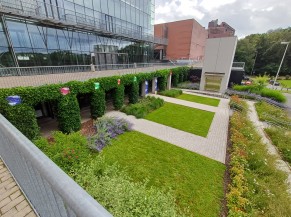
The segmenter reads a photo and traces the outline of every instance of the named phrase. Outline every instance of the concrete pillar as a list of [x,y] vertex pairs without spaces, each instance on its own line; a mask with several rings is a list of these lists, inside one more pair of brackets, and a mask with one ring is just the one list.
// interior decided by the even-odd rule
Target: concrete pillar
[[152,92],[153,94],[157,94],[157,90],[158,80],[156,76],[154,79],[153,77],[152,84]]
[[163,50],[160,50],[160,58],[158,59],[162,60],[163,58]]
[[172,76],[172,72],[171,72],[167,79],[167,90],[170,90],[171,88],[171,82]]
[[148,81],[144,81],[142,84],[142,89],[141,93],[142,97],[145,97],[148,93]]
[[94,72],[95,72],[95,65],[91,64],[91,71]]

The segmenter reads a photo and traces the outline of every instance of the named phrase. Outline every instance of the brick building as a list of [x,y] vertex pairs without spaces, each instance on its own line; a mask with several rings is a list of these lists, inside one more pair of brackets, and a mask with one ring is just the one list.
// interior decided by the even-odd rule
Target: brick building
[[155,59],[164,60],[162,59],[171,60],[176,60],[180,59],[191,60],[202,60],[204,57],[204,52],[206,40],[208,34],[206,29],[202,26],[194,19],[187,19],[189,20],[184,20],[166,23],[158,24],[154,26],[154,33],[155,37],[159,37],[168,38],[168,45],[157,45],[155,48]]
[[235,29],[231,27],[231,26],[224,22],[223,22],[220,24],[218,24],[218,19],[214,20],[212,20],[208,25],[208,38],[216,38],[227,37],[231,37],[235,35]]

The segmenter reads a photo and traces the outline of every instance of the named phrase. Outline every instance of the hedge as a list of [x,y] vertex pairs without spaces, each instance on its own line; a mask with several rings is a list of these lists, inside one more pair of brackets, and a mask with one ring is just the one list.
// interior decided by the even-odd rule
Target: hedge
[[25,104],[20,104],[18,105],[12,106],[8,106],[4,109],[3,113],[7,120],[8,120],[20,131],[29,139],[32,140],[37,138],[40,134],[39,128],[38,126],[35,112],[33,108]]
[[138,102],[139,96],[139,86],[138,82],[133,82],[130,87],[129,98],[129,103],[134,104]]
[[93,92],[91,96],[91,103],[90,107],[91,113],[92,118],[95,119],[104,115],[106,107],[105,92],[103,89],[98,89]]
[[[10,109],[16,112],[17,108],[11,109],[6,100],[6,97],[13,95],[18,95],[22,98],[22,103],[32,108],[38,104],[43,102],[52,101],[50,100],[57,101],[64,98],[60,92],[60,88],[65,87],[70,87],[70,95],[94,93],[95,90],[94,83],[99,82],[100,84],[100,89],[107,91],[118,88],[118,79],[120,79],[122,85],[125,86],[131,85],[135,82],[134,76],[139,83],[147,80],[151,80],[157,77],[159,82],[158,86],[160,91],[166,90],[167,77],[170,73],[170,69],[164,69],[149,73],[128,74],[121,76],[116,76],[97,78],[90,79],[86,81],[72,81],[62,84],[55,84],[45,85],[37,87],[26,87],[4,88],[0,89],[0,103],[1,101],[0,112],[5,115],[4,108]],[[61,128],[67,132],[70,130],[78,130],[80,123],[75,122],[79,119],[79,115],[75,114],[78,110],[74,110],[75,117],[73,122],[68,121],[66,124],[62,121]],[[172,69],[174,77],[178,74],[184,74],[189,71],[187,67],[180,67]],[[70,123],[73,124],[78,124],[75,126],[66,126]],[[72,105],[77,108],[76,100]],[[117,103],[115,107],[120,108],[120,103]],[[132,103],[136,101],[132,94]],[[20,123],[24,117],[19,117]],[[27,124],[27,129],[32,125]],[[99,116],[102,112],[100,106],[100,111]],[[92,115],[94,118],[97,114]],[[58,105],[62,105],[63,102]],[[36,117],[34,117],[34,118],[36,122]]]
[[80,109],[76,95],[72,94],[67,94],[69,95],[63,96],[61,97],[58,102],[58,118],[59,128],[62,132],[67,133],[75,132],[76,131],[80,130],[81,126],[81,122]]
[[125,87],[123,85],[119,85],[115,90],[113,96],[113,104],[115,109],[117,110],[121,109],[124,103],[124,93]]

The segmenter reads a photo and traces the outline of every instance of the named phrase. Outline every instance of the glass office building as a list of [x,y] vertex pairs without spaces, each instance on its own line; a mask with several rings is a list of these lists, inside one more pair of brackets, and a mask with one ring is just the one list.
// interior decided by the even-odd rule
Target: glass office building
[[153,60],[153,42],[154,0],[37,0],[0,0],[0,67],[9,67],[16,66],[23,67],[38,66],[77,65],[102,64],[121,64],[147,62]]

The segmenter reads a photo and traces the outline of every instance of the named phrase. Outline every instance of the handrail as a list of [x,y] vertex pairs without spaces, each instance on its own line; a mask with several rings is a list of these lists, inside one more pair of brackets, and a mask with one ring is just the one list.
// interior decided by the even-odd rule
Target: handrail
[[7,120],[0,114],[0,149],[1,157],[13,175],[39,215],[45,217],[51,216],[64,217],[75,216],[94,217],[98,216],[103,217],[109,217],[113,216],[95,200],[82,188],[67,175],[29,140]]

